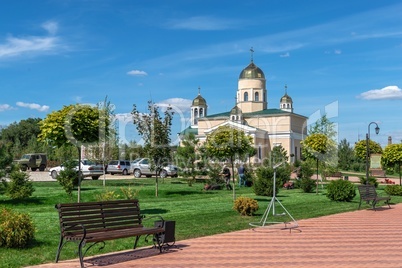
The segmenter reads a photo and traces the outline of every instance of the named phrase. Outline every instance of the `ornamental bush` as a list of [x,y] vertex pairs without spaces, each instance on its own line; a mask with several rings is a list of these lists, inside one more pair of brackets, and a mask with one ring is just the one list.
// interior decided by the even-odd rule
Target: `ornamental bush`
[[402,196],[402,186],[398,185],[387,185],[384,189],[385,193],[387,193],[389,195],[398,196]]
[[350,202],[356,196],[356,192],[355,185],[351,182],[346,180],[338,179],[340,180],[335,180],[330,182],[327,187],[327,197],[332,200],[335,201],[343,201]]
[[251,198],[247,197],[239,197],[235,200],[234,204],[233,209],[237,211],[243,216],[252,216],[254,212],[256,212],[259,208],[258,202],[255,200]]
[[316,187],[316,181],[310,178],[307,178],[306,177],[296,180],[295,185],[296,188],[302,189],[302,191],[306,193],[310,193],[313,192]]
[[0,210],[0,247],[15,248],[24,248],[34,237],[35,228],[32,220],[28,214],[21,213],[15,212],[10,209],[4,208]]
[[33,182],[29,180],[29,175],[24,172],[17,170],[10,172],[10,180],[7,184],[6,193],[11,199],[23,199],[31,196],[32,194],[35,190],[33,184]]
[[[376,188],[377,188],[379,184],[376,178],[371,176],[368,177],[369,183],[369,185],[374,185],[375,187]],[[360,183],[362,184],[366,184],[366,178],[365,176],[361,176],[360,178],[359,176]]]
[[[273,196],[274,182],[273,184],[274,171],[272,168],[264,167],[258,167],[255,173],[255,177],[253,183],[253,189],[255,194],[259,196]],[[278,193],[279,187],[279,183],[276,183],[276,193]]]

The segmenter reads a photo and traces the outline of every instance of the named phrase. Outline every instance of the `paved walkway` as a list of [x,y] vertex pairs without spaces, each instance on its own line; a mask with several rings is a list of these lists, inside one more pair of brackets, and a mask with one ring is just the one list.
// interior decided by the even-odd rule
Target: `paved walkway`
[[[177,248],[173,247],[160,255],[156,249],[145,248],[125,251],[93,257],[86,257],[85,262],[85,267],[123,268],[132,267],[163,267],[167,268],[190,267],[242,267],[284,267],[288,268],[297,267],[328,267],[357,268],[361,267],[390,268],[402,267],[402,204],[391,205],[391,210],[386,206],[380,208],[376,211],[364,208],[358,211],[351,212],[298,221],[299,227],[291,231],[278,228],[257,228],[198,238],[179,241],[176,242]],[[32,266],[36,268],[70,268],[79,267],[78,259],[64,261],[36,266]]]

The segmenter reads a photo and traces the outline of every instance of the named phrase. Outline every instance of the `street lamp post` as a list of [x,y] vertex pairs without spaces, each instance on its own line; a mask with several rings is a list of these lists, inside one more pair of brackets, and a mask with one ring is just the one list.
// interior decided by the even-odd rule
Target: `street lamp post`
[[370,184],[369,183],[369,169],[370,151],[369,147],[370,133],[370,127],[372,124],[376,124],[375,131],[378,136],[380,129],[377,123],[375,122],[371,122],[368,126],[368,133],[366,133],[366,185]]

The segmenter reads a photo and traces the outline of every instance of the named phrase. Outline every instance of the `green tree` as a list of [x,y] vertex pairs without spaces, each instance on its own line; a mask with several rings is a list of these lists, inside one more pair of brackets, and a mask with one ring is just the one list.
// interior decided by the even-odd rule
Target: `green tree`
[[15,199],[23,199],[31,196],[32,194],[35,190],[33,184],[33,182],[29,180],[29,176],[27,173],[14,169],[10,174],[10,181],[9,181],[6,189],[6,193],[10,198]]
[[335,143],[324,134],[313,134],[308,136],[305,140],[302,141],[302,152],[305,157],[314,159],[316,162],[317,177],[316,182],[316,192],[318,195],[318,176],[319,160],[323,163],[330,163],[335,153]]
[[[365,160],[367,155],[367,147],[366,140],[360,140],[355,144],[354,149],[355,156],[362,160]],[[382,148],[380,144],[371,140],[369,140],[369,155],[371,155],[373,153],[378,154],[382,154]]]
[[221,126],[209,135],[206,140],[205,146],[207,154],[220,160],[228,160],[231,164],[232,169],[233,185],[233,200],[237,199],[236,198],[235,194],[234,179],[234,161],[236,157],[241,158],[251,151],[252,145],[252,138],[246,135],[243,131],[239,130],[226,126]]
[[392,167],[396,165],[398,165],[398,171],[399,175],[400,185],[402,185],[401,173],[402,155],[402,144],[390,144],[385,147],[381,157],[381,162],[384,167]]
[[158,180],[159,174],[165,164],[171,161],[171,148],[170,146],[171,140],[170,136],[171,132],[171,126],[174,113],[172,107],[168,106],[163,113],[163,117],[162,117],[158,106],[151,101],[148,101],[148,114],[140,112],[135,104],[133,105],[133,109],[131,113],[133,117],[133,122],[136,127],[137,131],[142,137],[144,141],[144,149],[151,161],[151,169],[155,171],[156,175],[155,186],[155,195],[158,196]]
[[[79,157],[78,161],[81,162],[81,146],[85,146],[95,144],[103,139],[103,137],[108,137],[109,131],[110,118],[109,114],[105,113],[97,107],[86,105],[77,104],[75,105],[64,106],[61,110],[55,111],[47,115],[47,117],[39,123],[41,132],[38,136],[39,141],[41,141],[49,145],[60,147],[70,144],[74,145],[77,149]],[[79,176],[78,189],[78,202],[80,202],[81,176]],[[81,174],[80,169],[78,174]]]
[[0,132],[0,139],[3,143],[6,148],[8,153],[12,155],[14,159],[20,158],[24,153],[36,153],[43,152],[43,144],[39,144],[36,139],[40,132],[39,123],[43,119],[37,118],[29,118],[19,122],[15,122],[4,128]]
[[190,174],[194,181],[196,175],[195,170],[195,162],[197,158],[196,148],[199,142],[199,141],[195,136],[193,133],[190,133],[185,135],[182,139],[181,144],[177,149],[177,154],[178,156],[182,161],[179,162],[183,164],[185,168],[190,169]]
[[289,158],[286,149],[281,145],[277,145],[279,146],[274,146],[271,152],[270,153],[270,163],[267,165],[272,166],[273,166],[278,163],[285,162],[287,162]]
[[350,144],[346,139],[343,139],[338,145],[338,168],[342,170],[351,170],[353,164],[356,160],[354,155],[353,148]]
[[308,135],[317,134],[323,134],[329,138],[335,141],[337,133],[335,124],[328,119],[326,115],[324,115],[312,125],[310,127],[308,133]]

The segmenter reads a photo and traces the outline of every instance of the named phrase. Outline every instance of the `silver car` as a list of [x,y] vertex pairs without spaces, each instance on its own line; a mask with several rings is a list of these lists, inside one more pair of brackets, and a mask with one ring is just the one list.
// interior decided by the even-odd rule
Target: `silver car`
[[[143,175],[147,176],[145,177],[150,177],[155,175],[155,171],[151,170],[151,166],[150,161],[148,158],[143,158],[141,159],[137,159],[132,163],[131,168],[134,175],[134,177],[139,178]],[[159,175],[162,178],[169,177],[167,176],[173,177],[177,177],[178,175],[178,168],[174,165],[168,165],[164,167],[163,168]]]
[[131,169],[131,165],[130,161],[126,160],[113,160],[108,163],[106,171],[112,175],[117,174],[127,175],[130,174]]

